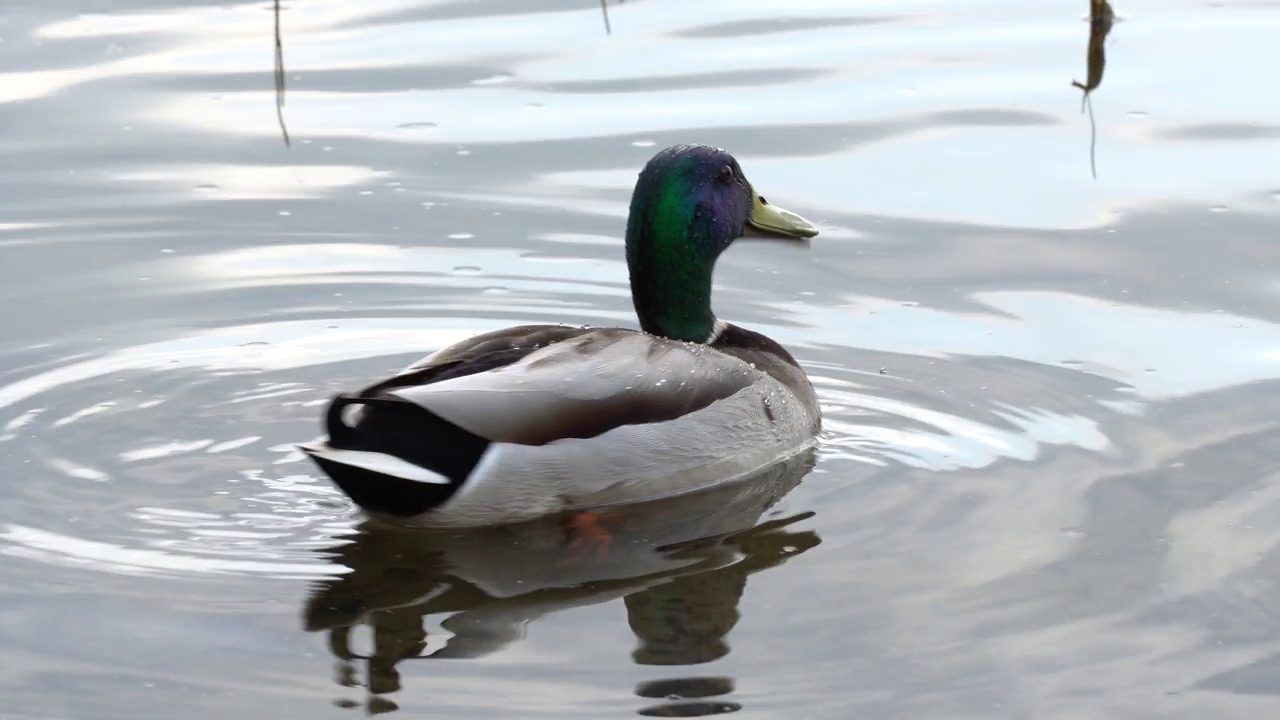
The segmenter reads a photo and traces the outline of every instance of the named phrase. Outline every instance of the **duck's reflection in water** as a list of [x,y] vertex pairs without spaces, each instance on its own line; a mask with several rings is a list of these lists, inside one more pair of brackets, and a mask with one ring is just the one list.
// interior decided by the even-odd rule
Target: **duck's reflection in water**
[[[339,684],[368,688],[367,710],[372,713],[392,711],[398,706],[383,696],[400,690],[399,662],[412,658],[478,658],[522,640],[528,623],[556,611],[624,598],[629,625],[639,641],[631,657],[642,665],[685,666],[711,662],[730,652],[726,636],[739,619],[738,603],[750,574],[778,565],[820,543],[814,531],[788,529],[813,512],[761,521],[762,515],[801,480],[814,465],[812,451],[788,460],[731,486],[641,505],[602,510],[599,524],[611,534],[606,553],[584,553],[573,542],[572,527],[562,519],[467,531],[432,531],[391,527],[370,521],[363,524],[348,543],[325,552],[352,571],[316,585],[303,611],[306,630],[328,633],[331,652],[339,659]],[[732,679],[716,677],[678,677],[638,684],[636,695],[665,701],[640,710],[640,715],[687,717],[732,712],[740,706],[716,698],[734,691]],[[439,614],[450,614],[440,625],[452,635],[437,649],[428,653],[424,618]],[[350,649],[351,631],[362,624],[372,628],[372,654],[361,656]],[[356,663],[364,662],[367,676],[362,682]]]

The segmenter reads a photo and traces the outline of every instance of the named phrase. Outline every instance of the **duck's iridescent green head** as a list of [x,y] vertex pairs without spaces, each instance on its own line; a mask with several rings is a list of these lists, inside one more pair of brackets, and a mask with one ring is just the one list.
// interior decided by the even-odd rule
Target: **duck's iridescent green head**
[[682,145],[665,149],[652,158],[640,173],[632,197],[626,237],[627,256],[633,299],[643,331],[680,340],[705,342],[714,337],[715,318],[710,307],[711,279],[716,259],[736,238],[747,237],[800,241],[816,236],[818,230],[800,216],[767,203],[752,187],[734,157],[724,150],[704,145]]

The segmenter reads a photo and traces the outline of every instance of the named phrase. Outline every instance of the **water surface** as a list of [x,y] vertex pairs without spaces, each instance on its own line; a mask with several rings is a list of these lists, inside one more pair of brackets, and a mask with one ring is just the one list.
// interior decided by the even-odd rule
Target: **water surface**
[[[1276,484],[1280,407],[1280,124],[1268,73],[1280,15],[1275,3],[1130,0],[1106,40],[1106,72],[1091,93],[1097,148],[1074,81],[1088,83],[1086,2],[635,0],[609,7],[610,35],[595,2],[289,0],[282,6],[287,146],[277,118],[271,5],[169,0],[10,2],[0,23],[0,468],[6,482],[0,539],[0,716],[17,718],[334,717],[364,712],[464,718],[690,716],[845,718],[1266,717],[1280,694],[1280,485]],[[475,534],[406,534],[367,523],[293,447],[318,435],[324,401],[469,334],[529,321],[633,325],[620,239],[634,173],[659,147],[705,141],[733,151],[760,192],[822,226],[810,250],[760,243],[737,245],[717,267],[716,311],[784,342],[809,370],[824,402],[826,433],[818,450],[739,489],[628,514],[608,563],[593,567],[567,555],[561,528],[544,524]]]

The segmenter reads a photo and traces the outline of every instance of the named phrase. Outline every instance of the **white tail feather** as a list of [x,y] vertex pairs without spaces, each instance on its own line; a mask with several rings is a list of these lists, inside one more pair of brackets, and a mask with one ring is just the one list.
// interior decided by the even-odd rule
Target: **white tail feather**
[[322,446],[308,445],[301,448],[312,455],[331,461],[407,480],[432,484],[450,484],[448,478],[433,471],[387,454],[375,452],[337,449]]

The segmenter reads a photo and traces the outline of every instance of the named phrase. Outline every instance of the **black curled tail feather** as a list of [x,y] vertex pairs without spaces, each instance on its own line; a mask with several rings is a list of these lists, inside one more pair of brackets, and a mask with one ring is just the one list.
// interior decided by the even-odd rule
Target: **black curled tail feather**
[[[447,421],[423,407],[404,399],[386,395],[373,397],[345,394],[334,397],[329,406],[325,418],[329,446],[334,449],[373,452],[392,456],[430,470],[449,479],[449,484],[421,483],[349,465],[319,456],[312,457],[323,471],[356,503],[367,510],[398,516],[416,515],[441,504],[454,494],[476,466],[489,445],[489,441]],[[350,425],[343,415],[349,406],[362,406],[365,411]]]
[[[423,407],[405,399],[392,396],[372,397],[346,394],[335,397],[331,403],[326,418],[330,444],[333,448],[376,452],[388,454],[429,469],[457,482],[466,478],[478,463],[490,442],[442,418]],[[354,424],[348,425],[343,415],[346,408],[353,405],[364,406],[364,412]]]
[[352,404],[360,404],[358,397],[350,395],[337,395],[329,404],[325,419],[325,424],[329,443],[332,447],[342,449],[360,449],[360,433],[347,424],[343,417],[343,411]]

